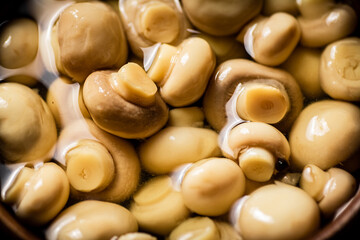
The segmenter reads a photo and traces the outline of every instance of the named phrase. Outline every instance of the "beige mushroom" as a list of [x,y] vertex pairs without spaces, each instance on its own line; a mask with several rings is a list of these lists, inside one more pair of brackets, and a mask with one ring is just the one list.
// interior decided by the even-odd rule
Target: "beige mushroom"
[[289,142],[291,150],[290,166],[294,169],[301,170],[308,164],[313,164],[325,170],[338,164],[352,156],[360,146],[360,109],[356,106],[350,103],[332,100],[324,100],[310,104],[302,111],[292,127],[289,137]]
[[145,231],[163,236],[168,234],[182,221],[189,217],[190,213],[189,209],[184,205],[184,201],[180,192],[176,191],[173,187],[171,178],[168,176],[159,176],[150,180],[140,187],[140,189],[134,194],[130,209],[131,213],[135,216],[140,228]]
[[110,239],[115,236],[117,236],[131,232],[134,232],[138,230],[138,225],[135,218],[127,209],[120,205],[112,203],[92,200],[87,200],[74,204],[63,211],[51,224],[46,231],[46,239],[76,239],[80,240],[91,239]]
[[184,174],[181,184],[181,192],[185,205],[194,212],[201,215],[212,216],[218,216],[227,213],[234,201],[243,195],[245,190],[245,177],[240,167],[236,163],[229,159],[223,158],[209,158],[197,162],[190,167]]
[[319,207],[321,211],[324,216],[329,217],[333,215],[337,209],[347,201],[354,195],[356,188],[356,180],[351,174],[344,170],[339,168],[329,168],[326,172],[321,169],[315,165],[309,164],[304,167],[301,178],[300,183],[300,187],[306,191],[314,200],[318,202]]
[[253,18],[261,11],[262,5],[262,0],[248,0],[240,2],[228,0],[224,1],[210,0],[183,0],[182,2],[184,10],[192,24],[200,30],[206,33],[216,36],[224,36],[233,34],[238,32],[246,22]]
[[7,191],[3,200],[5,203],[13,205],[16,216],[23,220],[28,224],[38,226],[46,224],[58,214],[66,204],[69,197],[69,183],[66,175],[63,169],[54,163],[46,163],[38,169],[33,169],[28,167],[24,167],[15,178],[14,182]]
[[82,83],[90,73],[96,70],[107,68],[118,68],[124,64],[127,58],[127,45],[125,36],[119,16],[110,6],[105,3],[95,1],[93,2],[86,2],[76,3],[66,8],[60,15],[54,30],[55,32],[52,37],[52,43],[55,55],[57,62],[58,70],[62,73],[70,77],[76,81]]
[[154,174],[164,174],[169,173],[183,164],[196,162],[205,158],[213,157],[217,157],[221,155],[220,149],[218,146],[218,135],[215,131],[208,129],[189,127],[167,127],[140,144],[138,153],[141,161],[142,167],[147,171]]
[[309,0],[298,0],[297,3],[301,16],[298,17],[299,24],[302,32],[300,42],[303,46],[312,47],[321,47],[345,37],[350,34],[355,30],[356,24],[358,21],[355,11],[348,5],[342,4],[336,4],[334,0],[323,0],[319,1]]
[[295,79],[299,85],[304,96],[309,99],[320,99],[325,95],[320,85],[320,78],[319,74],[320,68],[321,50],[316,48],[310,48],[298,46],[292,53],[289,57],[280,67],[284,69],[290,73]]
[[160,87],[160,93],[165,102],[175,107],[181,107],[189,105],[199,100],[205,91],[209,79],[215,67],[215,56],[209,44],[203,39],[197,37],[193,37],[185,40],[177,47],[166,44],[162,44],[157,51],[154,59],[147,73],[150,78]]
[[176,1],[170,0],[120,0],[119,5],[122,21],[123,21],[128,40],[133,53],[140,57],[144,56],[142,48],[150,47],[156,43],[166,43],[176,45],[178,44],[190,34],[187,31],[190,25],[183,12],[180,6]]
[[115,135],[125,138],[145,138],[155,133],[159,130],[166,124],[168,117],[168,108],[157,92],[156,86],[147,76],[144,70],[138,65],[134,63],[129,63],[120,68],[119,72],[109,71],[98,71],[93,73],[86,79],[83,89],[83,96],[84,102],[92,118],[97,125],[104,130]]
[[360,38],[354,37],[339,40],[327,46],[323,52],[321,57],[320,72],[320,81],[322,89],[330,96],[335,99],[350,101],[360,101]]
[[58,143],[56,160],[63,164],[71,185],[71,197],[76,200],[91,199],[119,203],[128,199],[135,191],[139,182],[140,166],[134,147],[127,141],[114,136],[98,128],[90,119],[85,120],[78,120],[64,128],[60,134]]
[[[227,122],[231,120],[230,115],[240,113],[240,118],[246,120],[276,123],[276,127],[283,131],[287,131],[301,110],[303,105],[303,97],[300,89],[298,85],[291,75],[284,71],[260,65],[249,60],[239,59],[225,61],[216,69],[212,79],[210,81],[204,97],[203,104],[205,115],[207,120],[213,128],[219,131],[224,127]],[[230,100],[237,101],[237,104],[230,102]],[[248,90],[246,86],[249,86]]]
[[37,23],[30,19],[26,18],[20,18],[8,22],[1,26],[0,43],[0,65],[6,68],[13,69],[23,67],[27,65],[32,62],[35,58],[37,54],[38,50],[38,28]]
[[237,214],[235,214],[234,221],[235,228],[240,232],[241,236],[245,239],[305,239],[313,234],[319,228],[320,222],[320,213],[316,203],[304,190],[285,184],[271,184],[260,188],[242,199],[242,203]]
[[0,83],[0,103],[1,101],[0,116],[1,120],[0,127],[0,140],[1,142],[0,151],[5,161],[11,163],[19,162],[42,161],[48,161],[51,159],[57,138],[57,132],[55,122],[51,113],[47,105],[37,93],[28,87],[17,83]]
[[276,168],[285,168],[289,165],[290,147],[286,137],[281,132],[271,125],[259,122],[250,122],[246,123],[242,123],[231,130],[227,138],[221,147],[224,155],[229,158],[234,160],[238,160],[239,164],[247,178],[254,181],[265,182],[270,180],[273,175],[277,170]]
[[259,16],[246,25],[237,37],[238,40],[244,43],[245,48],[247,52],[255,61],[268,66],[276,66],[284,62],[290,55],[297,45],[300,38],[301,32],[298,22],[295,17],[287,13],[279,12],[280,13],[275,13],[269,17]]
[[285,12],[291,14],[295,16],[298,14],[298,8],[296,2],[296,0],[264,0],[263,3],[262,13],[267,16],[269,16],[277,12]]
[[169,126],[188,127],[203,127],[204,125],[205,116],[203,111],[200,107],[194,106],[190,107],[178,108],[172,108],[169,112],[169,117],[167,125]]

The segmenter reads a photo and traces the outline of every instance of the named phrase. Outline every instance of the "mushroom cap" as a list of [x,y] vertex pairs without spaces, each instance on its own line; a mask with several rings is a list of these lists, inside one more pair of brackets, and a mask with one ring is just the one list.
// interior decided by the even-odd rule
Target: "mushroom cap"
[[110,6],[101,2],[96,1],[92,2],[84,2],[76,3],[66,8],[60,15],[57,25],[57,32],[60,60],[62,67],[63,73],[77,81],[82,83],[89,74],[96,70],[106,68],[118,68],[126,62],[128,52],[125,35],[123,31],[122,24],[118,15]]
[[289,141],[291,150],[290,167],[301,170],[307,164],[313,164],[325,170],[338,164],[352,156],[360,146],[360,109],[351,103],[333,100],[322,100],[308,105],[300,114],[296,120],[290,132]]
[[96,71],[88,76],[84,84],[83,93],[84,102],[93,120],[101,129],[118,136],[125,138],[145,138],[155,133],[166,124],[168,117],[168,108],[157,92],[155,98],[155,102],[153,105],[146,107],[140,106],[127,101],[118,94],[111,86],[109,80],[111,76],[116,71]]
[[238,2],[240,1],[224,0],[220,1],[216,0],[183,0],[182,2],[184,10],[193,25],[202,31],[212,35],[219,36],[231,35],[239,31],[244,24],[259,13],[262,7],[262,0],[249,0]]
[[237,86],[244,83],[255,80],[274,80],[283,85],[289,97],[290,103],[290,109],[281,121],[274,125],[276,127],[282,131],[287,131],[300,112],[303,106],[303,96],[299,87],[294,78],[286,72],[279,69],[264,66],[249,60],[241,59],[234,59],[221,63],[215,71],[204,96],[203,105],[206,119],[215,130],[220,131],[225,125],[227,121],[226,104],[234,93]]

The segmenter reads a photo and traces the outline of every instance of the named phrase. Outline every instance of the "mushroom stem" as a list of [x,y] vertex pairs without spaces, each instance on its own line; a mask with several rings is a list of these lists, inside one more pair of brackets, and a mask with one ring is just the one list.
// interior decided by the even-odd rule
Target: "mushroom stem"
[[301,178],[300,183],[300,187],[305,191],[313,198],[318,202],[324,197],[323,190],[325,186],[325,185],[330,178],[329,173],[328,173],[324,171],[320,168],[315,165],[311,164],[308,164],[308,165],[304,167]]
[[265,83],[249,83],[245,84],[238,98],[237,99],[236,110],[239,116],[244,119],[252,121],[269,123],[272,124],[276,123],[282,120],[290,108],[290,103],[289,98],[285,90],[283,90],[279,87],[270,85]]
[[123,66],[122,66],[118,72],[111,75],[109,79],[111,87],[121,96],[128,101],[138,105],[146,107],[154,104],[155,100],[155,95],[157,91],[157,88],[154,82],[147,76],[145,71],[141,67],[135,63],[129,63]]
[[100,143],[94,140],[81,140],[77,146],[68,151],[66,155],[66,165],[67,163],[66,173],[72,187],[79,191],[85,192],[98,191],[102,190],[108,186],[112,181],[114,177],[115,169],[112,156],[104,146]]
[[176,47],[166,44],[162,44],[158,50],[157,54],[148,72],[147,73],[150,78],[156,83],[161,83],[165,77],[172,63],[171,59],[176,55],[177,49]]
[[269,151],[263,148],[259,147],[251,147],[239,156],[239,164],[244,173],[248,179],[259,182],[264,182],[270,180],[274,172],[275,168],[275,164],[276,160],[274,155]]

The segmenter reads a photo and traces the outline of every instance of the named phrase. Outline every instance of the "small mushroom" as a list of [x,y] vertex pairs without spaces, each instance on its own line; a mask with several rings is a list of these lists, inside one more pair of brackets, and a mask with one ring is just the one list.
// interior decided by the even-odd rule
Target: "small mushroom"
[[300,88],[292,76],[284,71],[260,65],[249,60],[239,59],[225,61],[216,69],[212,79],[210,81],[204,97],[203,104],[205,115],[207,120],[213,128],[219,131],[223,128],[228,121],[233,121],[229,115],[235,115],[244,120],[257,121],[275,124],[276,127],[283,131],[287,131],[301,110],[303,105],[303,97]]
[[98,71],[89,75],[84,84],[83,91],[83,96],[84,102],[92,118],[97,125],[104,130],[117,136],[125,138],[145,138],[155,133],[159,130],[166,124],[168,117],[168,108],[159,95],[155,84],[147,76],[144,70],[138,65],[134,63],[129,63],[121,67],[118,72],[110,71]]
[[292,53],[289,57],[280,67],[289,72],[295,79],[299,85],[304,96],[310,99],[320,99],[325,95],[320,85],[320,79],[319,72],[320,68],[321,50],[316,48],[310,48],[298,46]]
[[212,216],[218,216],[227,213],[234,201],[243,195],[245,190],[245,177],[240,167],[236,163],[229,159],[225,158],[209,158],[197,162],[190,167],[184,174],[181,184],[181,192],[185,205],[194,212],[201,215]]
[[356,180],[351,174],[344,170],[339,168],[329,168],[326,172],[321,169],[315,165],[309,164],[304,167],[301,178],[300,183],[300,187],[308,193],[314,200],[318,202],[320,210],[324,216],[329,217],[333,215],[337,209],[352,197],[355,192],[356,188]]
[[128,40],[133,53],[141,58],[143,55],[143,48],[149,47],[157,43],[166,43],[176,45],[186,38],[188,34],[187,29],[189,28],[189,24],[178,2],[173,0],[120,0],[119,5],[122,21],[123,21]]
[[6,23],[1,25],[0,44],[1,48],[0,53],[0,65],[6,68],[13,69],[23,67],[27,65],[32,62],[35,58],[37,54],[38,50],[38,28],[37,23],[30,19],[26,18],[21,18],[10,21]]
[[194,107],[175,108],[170,110],[169,113],[168,126],[187,127],[203,127],[204,125],[205,116],[203,111],[200,107],[192,106]]
[[296,0],[264,0],[263,5],[262,12],[265,16],[269,16],[275,13],[280,12],[285,12],[295,16],[298,14],[298,8],[296,2]]
[[259,122],[249,122],[247,123],[242,123],[231,130],[227,138],[227,141],[221,147],[225,156],[231,159],[239,161],[239,164],[247,178],[254,181],[265,182],[269,180],[277,170],[276,168],[283,168],[289,166],[290,147],[286,137],[281,132],[271,125]]
[[58,216],[56,218],[46,230],[46,239],[50,240],[65,239],[73,240],[98,239],[110,239],[115,236],[137,231],[138,229],[138,225],[135,218],[127,209],[120,205],[112,203],[92,200],[87,200],[75,204],[67,208]]
[[128,49],[120,18],[116,12],[107,4],[101,2],[96,1],[92,2],[82,2],[73,4],[66,8],[60,15],[54,30],[52,37],[52,44],[54,49],[55,57],[59,71],[76,81],[82,83],[90,73],[96,70],[107,68],[118,68],[124,64],[127,58]]
[[320,81],[322,89],[330,96],[335,99],[350,101],[360,101],[360,38],[354,37],[339,40],[327,46],[323,52],[321,57],[320,72]]
[[215,67],[215,56],[209,44],[203,39],[197,37],[193,37],[185,40],[177,47],[166,44],[162,44],[159,48],[151,65],[147,73],[150,78],[160,87],[160,93],[165,102],[175,107],[181,107],[189,105],[197,101],[204,93],[208,83],[208,81]]
[[233,222],[235,227],[244,239],[305,239],[313,234],[319,228],[320,222],[320,214],[319,209],[315,201],[302,189],[285,184],[271,184],[260,188],[249,195],[240,199],[241,203],[238,207],[238,212],[234,214]]
[[140,187],[133,197],[133,200],[130,206],[130,211],[135,217],[141,229],[148,232],[164,236],[168,234],[181,222],[189,217],[190,213],[189,209],[185,205],[181,193],[175,190],[172,185],[172,179],[168,176],[159,176],[150,180]]
[[23,168],[16,177],[15,181],[7,191],[3,200],[5,202],[12,205],[16,215],[18,217],[22,220],[31,225],[39,226],[47,223],[51,220],[60,212],[67,202],[69,195],[69,183],[66,175],[63,169],[54,163],[45,163],[44,165],[37,169],[26,167]]
[[0,125],[0,143],[1,141],[0,151],[5,161],[9,163],[38,161],[48,161],[51,159],[57,139],[57,132],[55,122],[49,108],[39,95],[34,91],[28,87],[17,83],[0,83],[0,116],[1,120]]
[[139,161],[134,148],[129,142],[112,135],[98,128],[90,119],[85,120],[78,120],[64,128],[60,134],[58,143],[56,160],[64,166],[71,185],[71,197],[77,200],[90,199],[119,203],[128,199],[135,191],[139,182],[140,168]]
[[249,0],[238,2],[239,1],[225,0],[220,1],[214,0],[183,0],[182,3],[185,13],[193,25],[203,32],[216,36],[224,36],[236,33],[241,29],[244,24],[254,17],[261,11],[262,5],[262,0]]
[[299,24],[302,32],[300,42],[303,46],[312,47],[321,47],[345,37],[354,31],[358,20],[355,12],[349,5],[341,4],[342,3],[336,4],[334,0],[308,1],[310,0],[300,0],[296,1],[301,14],[298,18]]
[[351,103],[333,100],[322,100],[308,105],[300,114],[296,120],[289,134],[289,142],[291,150],[290,166],[294,169],[301,171],[307,164],[313,164],[325,170],[338,164],[352,156],[360,146],[360,109]]
[[298,22],[295,17],[287,13],[279,12],[280,13],[275,13],[269,17],[259,16],[245,26],[237,39],[243,43],[247,52],[256,62],[270,66],[276,66],[284,62],[290,55],[297,45],[300,38],[301,32]]
[[141,161],[142,167],[148,172],[156,174],[165,174],[174,170],[182,164],[191,163],[210,157],[217,157],[221,155],[221,152],[218,146],[218,135],[215,131],[208,129],[189,127],[166,127],[140,144],[138,153]]

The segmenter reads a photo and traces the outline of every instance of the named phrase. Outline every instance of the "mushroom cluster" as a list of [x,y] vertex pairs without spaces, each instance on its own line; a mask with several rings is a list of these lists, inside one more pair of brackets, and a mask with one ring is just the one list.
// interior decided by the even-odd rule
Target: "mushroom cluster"
[[312,236],[337,216],[355,194],[360,168],[360,35],[356,30],[359,10],[335,0],[221,0],[194,0],[40,1],[31,0],[28,5],[29,15],[0,24],[0,135],[0,200],[9,206],[21,223],[37,230],[47,239],[116,239],[120,240],[189,239],[239,240],[264,239],[304,239]]

